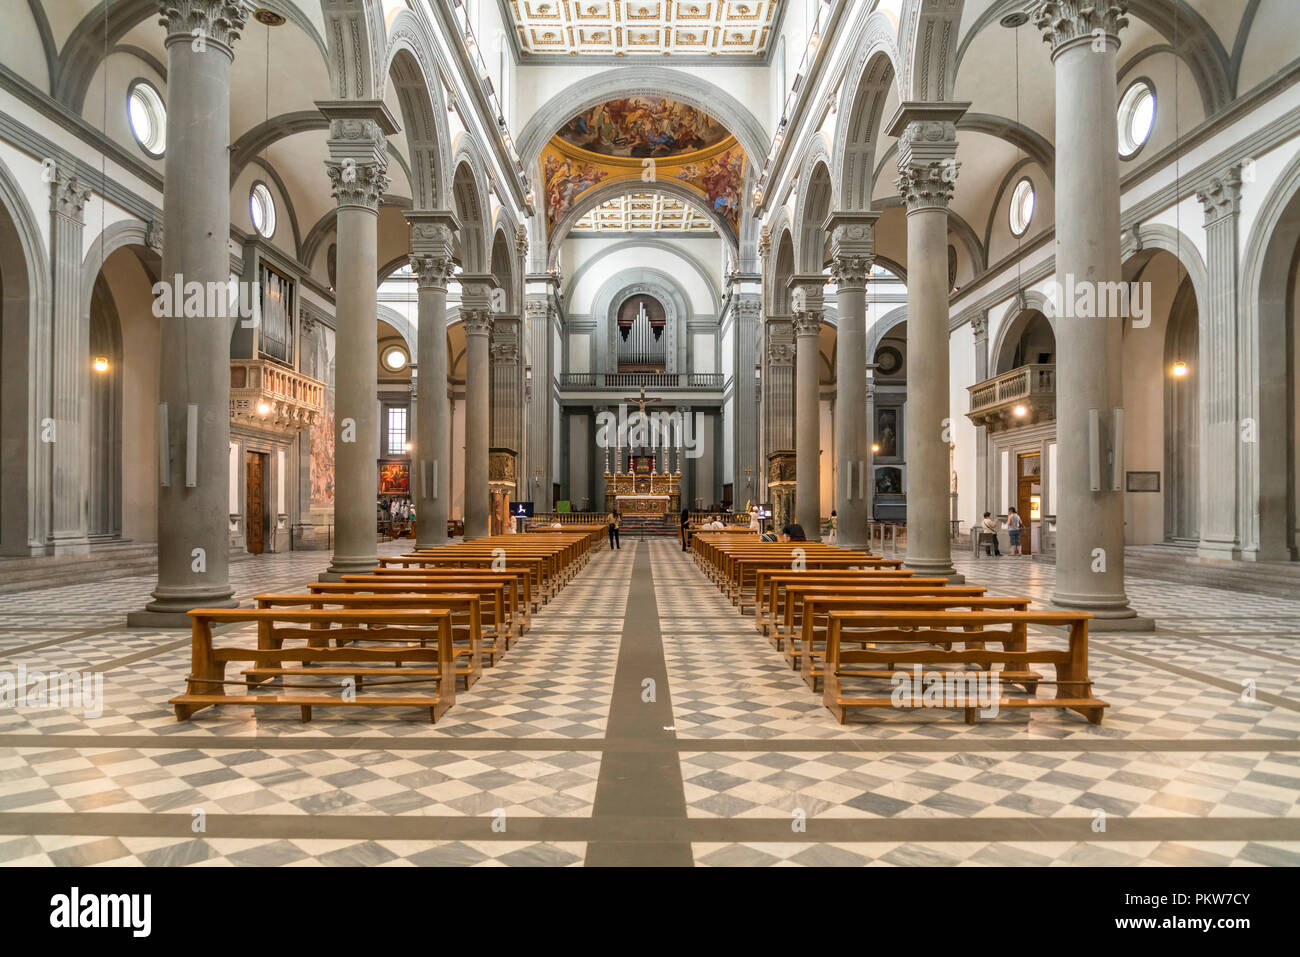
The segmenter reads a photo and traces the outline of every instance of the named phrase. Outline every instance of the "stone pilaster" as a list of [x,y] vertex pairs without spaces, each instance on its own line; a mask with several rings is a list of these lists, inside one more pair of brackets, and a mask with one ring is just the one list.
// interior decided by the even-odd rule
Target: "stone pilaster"
[[[1208,291],[1201,316],[1196,375],[1199,388],[1200,438],[1199,457],[1199,557],[1222,559],[1240,558],[1241,534],[1239,523],[1240,479],[1237,357],[1238,287],[1238,233],[1241,186],[1240,166],[1235,165],[1209,180],[1196,193],[1203,207],[1207,247]],[[1285,529],[1277,529],[1279,541],[1285,542]]]
[[970,104],[904,102],[887,129],[899,139],[899,189],[907,210],[908,276],[908,361],[905,448],[907,467],[907,565],[922,574],[946,576],[951,582],[960,580],[951,563],[949,449],[952,423],[949,393],[949,285],[947,269],[948,207],[958,174],[956,123]]
[[[762,468],[759,447],[759,404],[757,384],[754,373],[761,356],[762,337],[760,277],[756,276],[749,282],[733,282],[730,309],[734,348],[733,364],[734,376],[733,448],[725,453],[732,456],[731,463],[736,502],[743,504],[744,500],[761,501]],[[714,467],[722,468],[720,460]]]
[[[222,315],[160,317],[159,428],[163,428],[157,508],[158,582],[147,608],[127,616],[131,627],[189,627],[187,612],[194,607],[234,606],[229,578],[229,349],[234,320]],[[164,283],[226,284],[230,279],[229,236],[229,115],[233,46],[252,8],[243,0],[167,0],[160,5],[168,64],[168,109],[162,264]]]
[[523,334],[530,345],[531,371],[525,398],[527,421],[526,432],[527,468],[522,477],[529,486],[528,498],[534,499],[536,511],[552,510],[553,456],[552,384],[554,375],[552,349],[552,325],[555,313],[547,285],[534,292],[530,281],[530,291],[525,295],[524,307]]
[[[1122,343],[1124,316],[1057,317],[1057,514],[1055,604],[1093,613],[1095,629],[1151,628],[1151,622],[1138,619],[1128,603],[1124,580],[1124,480],[1108,464],[1122,459],[1122,450],[1112,449],[1117,413],[1122,403]],[[1122,282],[1119,171],[1115,80],[1119,30],[1126,25],[1124,4],[1107,0],[1048,0],[1036,4],[1031,15],[1050,47],[1055,74],[1057,163],[1054,222],[1070,226],[1056,230],[1054,249],[1057,282],[1068,286]],[[1100,423],[1095,454],[1100,457],[1100,488],[1093,488],[1091,423],[1095,413]]]
[[50,547],[55,554],[82,553],[89,551],[87,532],[88,465],[87,456],[89,437],[82,434],[82,406],[90,373],[89,330],[83,319],[89,316],[89,304],[81,302],[81,274],[85,208],[93,192],[72,173],[56,167],[51,185],[52,334],[52,364],[51,415],[55,423],[51,452],[51,506]]
[[410,211],[406,216],[411,228],[411,264],[418,288],[418,318],[417,367],[421,383],[416,402],[412,481],[417,518],[417,547],[432,547],[447,543],[447,523],[451,490],[451,423],[447,387],[448,369],[446,319],[447,284],[453,273],[452,242],[459,223],[451,212]]
[[377,225],[379,204],[388,185],[386,135],[396,132],[397,126],[382,102],[329,101],[316,104],[330,123],[326,169],[337,208],[336,327],[335,485],[335,550],[327,577],[368,570],[376,561],[375,503],[377,499],[377,459],[379,452],[379,406],[376,399],[378,361],[375,322],[377,311]]
[[867,503],[869,442],[866,414],[866,288],[874,258],[873,229],[879,214],[872,212],[840,212],[832,215],[825,225],[831,235],[832,281],[836,283],[838,312],[835,423],[837,460],[835,494],[838,544],[855,549],[867,545]]
[[795,384],[795,431],[796,473],[795,514],[810,541],[820,541],[820,400],[819,337],[823,311],[825,277],[820,274],[808,275],[799,274],[789,280],[794,311],[792,326],[795,342],[796,379]]

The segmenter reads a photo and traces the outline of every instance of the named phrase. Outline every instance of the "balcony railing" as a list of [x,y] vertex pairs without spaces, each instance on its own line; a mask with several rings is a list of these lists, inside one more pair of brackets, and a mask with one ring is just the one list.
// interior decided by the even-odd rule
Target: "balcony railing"
[[324,409],[325,383],[271,361],[261,359],[231,359],[230,413],[232,421],[256,428],[292,432],[313,427]]
[[562,373],[560,385],[562,389],[582,390],[635,389],[644,386],[649,389],[673,389],[680,390],[717,391],[723,388],[725,376],[720,373],[666,373],[624,372],[620,373]]
[[970,405],[968,416],[977,426],[984,426],[994,431],[1052,420],[1055,415],[1055,366],[1051,364],[1029,364],[1012,370],[969,387]]

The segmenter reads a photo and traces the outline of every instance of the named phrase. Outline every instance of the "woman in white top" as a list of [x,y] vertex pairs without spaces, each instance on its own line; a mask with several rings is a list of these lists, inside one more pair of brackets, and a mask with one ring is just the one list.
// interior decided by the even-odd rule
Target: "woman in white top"
[[759,516],[759,510],[757,506],[751,506],[749,513],[749,530],[757,532],[761,530],[761,522]]

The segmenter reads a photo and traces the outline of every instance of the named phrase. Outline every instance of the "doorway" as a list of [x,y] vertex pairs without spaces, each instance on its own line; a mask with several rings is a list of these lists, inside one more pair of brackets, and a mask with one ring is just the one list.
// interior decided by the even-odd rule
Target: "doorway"
[[1035,538],[1034,531],[1039,525],[1041,518],[1041,452],[1018,454],[1016,509],[1022,520],[1021,546],[1023,554],[1028,555],[1032,553]]
[[266,453],[245,452],[246,487],[246,509],[245,513],[246,547],[249,554],[262,554],[265,549],[266,525]]

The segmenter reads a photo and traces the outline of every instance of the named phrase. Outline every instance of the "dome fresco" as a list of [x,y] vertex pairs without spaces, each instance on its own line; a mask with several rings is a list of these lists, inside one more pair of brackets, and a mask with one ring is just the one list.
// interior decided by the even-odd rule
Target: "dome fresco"
[[604,156],[632,158],[658,158],[677,157],[715,145],[730,136],[728,129],[704,111],[672,99],[636,96],[611,100],[592,107],[573,117],[557,132],[557,136],[571,146]]

